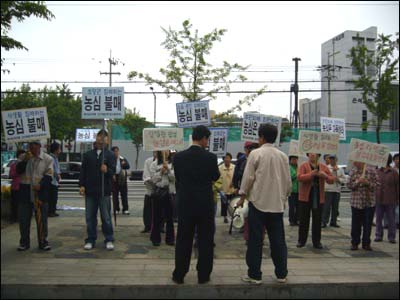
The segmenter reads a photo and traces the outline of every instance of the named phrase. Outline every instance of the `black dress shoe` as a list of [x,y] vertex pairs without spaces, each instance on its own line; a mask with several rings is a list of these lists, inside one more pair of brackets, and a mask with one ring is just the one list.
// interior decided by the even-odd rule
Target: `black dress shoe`
[[179,278],[172,277],[172,281],[176,283],[177,284],[183,284],[184,282],[184,280]]
[[208,278],[202,279],[199,278],[198,281],[199,284],[205,284],[209,282],[210,280],[209,276]]
[[323,249],[323,247],[321,243],[317,244],[313,246],[315,249]]
[[297,243],[296,247],[298,248],[302,248],[307,244]]
[[153,241],[153,246],[157,246],[156,247],[160,246],[160,243],[154,242]]
[[361,247],[363,248],[363,249],[367,251],[372,251],[372,249],[370,245],[366,245]]
[[336,224],[332,224],[330,225],[331,227],[340,228],[340,226]]
[[152,230],[148,229],[145,229],[140,232],[141,233],[148,233]]
[[353,251],[358,250],[358,245],[352,244],[351,249]]
[[326,228],[328,226],[326,224],[322,224],[321,227],[322,228]]

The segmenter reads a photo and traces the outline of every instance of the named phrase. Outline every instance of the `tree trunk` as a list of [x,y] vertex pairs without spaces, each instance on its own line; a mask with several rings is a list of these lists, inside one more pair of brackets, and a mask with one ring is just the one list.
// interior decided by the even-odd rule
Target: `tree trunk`
[[378,123],[376,127],[376,139],[378,144],[380,144],[380,135],[381,123],[379,120]]
[[138,145],[136,145],[136,153],[135,166],[135,170],[139,169],[138,168],[138,161],[140,149],[140,146]]

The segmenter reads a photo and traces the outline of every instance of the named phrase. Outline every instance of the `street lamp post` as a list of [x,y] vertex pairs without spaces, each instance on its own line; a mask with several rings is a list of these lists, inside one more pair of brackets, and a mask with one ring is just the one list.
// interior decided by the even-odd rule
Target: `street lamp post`
[[154,127],[156,127],[156,95],[154,91],[153,87],[150,87],[151,92],[152,91],[154,98]]

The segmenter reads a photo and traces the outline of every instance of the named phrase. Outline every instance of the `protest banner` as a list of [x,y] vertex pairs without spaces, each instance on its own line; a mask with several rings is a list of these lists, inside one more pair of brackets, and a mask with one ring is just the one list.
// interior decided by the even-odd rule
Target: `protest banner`
[[209,101],[197,101],[193,102],[187,102],[177,103],[176,106],[177,115],[178,127],[194,127],[199,125],[203,125],[207,126],[211,124],[210,118],[209,105]]
[[228,128],[209,128],[209,129],[211,133],[209,141],[209,151],[213,153],[218,156],[225,156],[227,151],[228,133]]
[[282,120],[281,117],[269,115],[265,115],[258,113],[254,113],[246,112],[243,114],[242,133],[241,137],[242,141],[248,141],[258,143],[258,130],[261,124],[268,123],[275,125],[278,129],[278,134],[276,140],[274,144],[279,145],[281,130],[281,124]]
[[363,140],[352,138],[350,143],[350,147],[349,160],[351,162],[357,161],[358,162],[362,162],[371,165],[381,167],[385,167],[387,163],[388,157],[390,153],[390,149],[386,145],[373,143],[368,142]]
[[289,150],[288,156],[295,156],[300,157],[304,157],[307,155],[304,153],[300,152],[299,147],[299,141],[297,140],[292,139],[291,141],[290,139]]
[[301,130],[299,134],[299,151],[306,154],[307,153],[330,154],[337,154],[339,146],[339,134],[335,133],[321,132]]
[[346,133],[345,120],[336,118],[321,117],[321,132],[325,132],[338,133],[340,137],[340,140],[346,140]]
[[96,136],[97,134],[100,129],[94,129],[84,128],[82,129],[76,129],[76,142],[92,142],[96,141]]
[[144,151],[172,150],[184,150],[183,128],[144,128],[143,131],[143,143]]
[[125,114],[124,101],[124,87],[82,87],[82,119],[123,119]]
[[2,111],[2,116],[5,139],[6,142],[24,142],[34,140],[38,140],[50,138],[50,130],[48,120],[47,111],[47,107],[40,107],[36,108],[31,108],[15,110],[6,111]]

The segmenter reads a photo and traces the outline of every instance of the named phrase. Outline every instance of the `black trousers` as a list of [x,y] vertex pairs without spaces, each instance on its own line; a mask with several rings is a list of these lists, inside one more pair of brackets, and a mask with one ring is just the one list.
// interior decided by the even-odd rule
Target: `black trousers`
[[197,228],[198,248],[198,260],[197,264],[198,280],[206,280],[209,278],[213,268],[214,248],[214,235],[215,229],[214,216],[212,213],[207,216],[199,216],[179,215],[178,220],[178,226],[175,253],[175,269],[173,273],[173,276],[178,279],[183,279],[189,270],[193,244],[193,239],[196,227]]
[[49,214],[53,214],[57,211],[56,210],[58,199],[58,186],[56,186],[52,184],[50,184],[49,189],[49,204],[48,202],[49,211],[48,209]]
[[301,244],[306,244],[309,230],[310,214],[312,211],[312,241],[314,246],[320,244],[321,238],[321,217],[322,207],[319,203],[318,208],[314,209],[313,210],[311,201],[306,202],[298,201],[299,215],[299,222],[300,220],[299,229],[299,233],[298,242]]
[[11,222],[17,222],[18,220],[18,209],[19,195],[19,191],[17,190],[11,190]]
[[151,230],[152,214],[152,203],[151,196],[149,195],[145,195],[144,199],[143,218],[143,222],[146,230],[150,231]]
[[115,206],[113,210],[120,211],[119,198],[119,194],[121,194],[122,210],[122,211],[126,211],[129,210],[127,195],[127,183],[125,182],[124,184],[120,185],[119,186],[118,182],[113,182],[112,190],[113,196],[113,202]]
[[369,246],[371,243],[370,235],[371,236],[372,223],[375,210],[375,207],[370,207],[362,209],[358,209],[351,206],[352,212],[351,238],[352,236],[351,243],[354,245],[359,245],[361,240],[361,232],[362,234],[362,246]]
[[169,193],[165,193],[165,196],[159,198],[155,196],[151,196],[152,202],[152,222],[150,240],[154,243],[161,243],[161,229],[163,227],[165,219],[166,225],[166,240],[165,240],[167,244],[171,244],[175,242],[175,237],[173,219],[172,205]]
[[298,224],[298,193],[291,193],[291,195],[289,197],[289,220],[290,224]]

